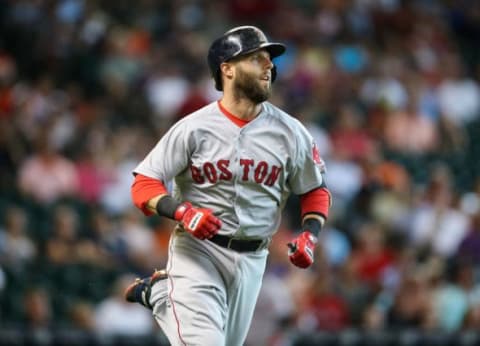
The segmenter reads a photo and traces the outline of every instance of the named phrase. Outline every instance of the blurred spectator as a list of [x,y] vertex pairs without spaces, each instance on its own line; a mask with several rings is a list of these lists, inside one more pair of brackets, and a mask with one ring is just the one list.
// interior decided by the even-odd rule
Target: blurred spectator
[[135,279],[129,275],[125,275],[118,278],[112,285],[112,293],[97,305],[95,309],[95,322],[96,332],[102,335],[144,335],[153,331],[154,325],[154,320],[149,310],[139,305],[126,302],[124,298],[124,292],[129,284]]
[[329,184],[329,188],[335,200],[335,204],[332,206],[333,210],[337,209],[341,212],[359,191],[362,185],[363,175],[362,169],[357,162],[349,160],[349,153],[343,149],[332,146],[331,156],[326,161],[327,170],[326,174]]
[[100,203],[105,209],[109,213],[116,216],[127,211],[133,207],[131,199],[130,187],[133,181],[133,177],[132,172],[138,162],[135,157],[136,153],[135,148],[139,139],[140,133],[127,127],[123,127],[116,130],[109,139],[111,141],[110,144],[103,153],[112,160],[109,168],[109,179],[103,187]]
[[413,274],[405,277],[403,281],[395,295],[393,304],[391,308],[388,312],[387,319],[388,326],[397,329],[403,329],[414,328],[427,330],[433,328],[432,317],[432,293],[429,285],[428,278]]
[[[36,140],[44,141],[53,149],[58,151],[62,149],[61,145],[68,141],[75,126],[68,126],[74,123],[74,120],[69,112],[70,100],[67,94],[63,91],[55,88],[54,82],[51,75],[46,74],[41,76],[31,85],[24,83],[18,83],[14,89],[14,97],[16,108],[16,116],[15,121],[20,131],[30,143],[37,144],[42,150],[43,143],[35,143]],[[49,134],[49,138],[42,138]]]
[[366,177],[366,181],[371,184],[376,184],[387,191],[398,193],[409,194],[411,186],[410,185],[411,181],[409,174],[405,168],[397,162],[385,159],[377,142],[375,145],[372,145],[371,149],[367,154],[363,162],[364,166],[364,170]]
[[0,264],[7,266],[14,271],[19,270],[34,259],[38,252],[36,244],[34,242],[29,236],[27,232],[28,222],[28,214],[22,209],[18,207],[10,207],[5,212],[5,221],[3,226],[0,226]]
[[17,127],[7,120],[0,118],[0,167],[3,167],[0,171],[0,188],[6,192],[19,190],[16,188],[17,182],[17,172],[18,168],[22,163],[26,154],[26,145],[21,136]]
[[478,266],[480,263],[480,211],[472,217],[472,221],[469,232],[465,236],[459,245],[455,258],[470,261]]
[[12,87],[14,83],[17,73],[15,60],[9,55],[5,53],[0,50],[0,119],[9,119],[11,120],[13,108],[13,102]]
[[427,251],[432,251],[437,254],[442,256],[449,257],[455,253],[460,243],[468,231],[469,221],[468,217],[465,215],[453,205],[454,192],[452,188],[451,174],[446,166],[441,165],[433,168],[431,180],[420,204],[413,209],[409,218],[411,221],[411,234],[413,243],[417,246]]
[[480,212],[480,178],[477,178],[473,185],[472,189],[461,196],[460,203],[460,209],[466,214],[470,216],[474,216]]
[[46,244],[46,254],[48,259],[52,264],[65,265],[83,263],[89,263],[101,266],[109,266],[108,258],[101,252],[95,243],[81,235],[80,232],[79,216],[75,209],[66,205],[61,205],[56,207],[53,213],[52,228],[52,234]]
[[352,105],[345,104],[340,107],[337,115],[334,126],[331,131],[331,137],[332,145],[336,151],[342,152],[349,161],[356,161],[365,158],[372,149],[373,142],[363,125],[363,115]]
[[97,150],[86,149],[81,155],[76,164],[76,169],[78,178],[79,192],[79,197],[86,202],[91,203],[98,203],[107,185],[112,179],[112,174],[109,170],[109,168],[102,156],[103,152],[97,148]]
[[350,318],[352,325],[361,325],[364,312],[368,309],[367,305],[372,294],[372,293],[368,285],[363,281],[362,281],[358,272],[355,267],[356,265],[352,257],[349,257],[345,263],[340,267],[336,279],[336,292],[341,295],[347,305]]
[[456,266],[458,266],[457,271],[457,276],[456,280],[461,288],[463,289],[467,296],[468,302],[470,306],[475,306],[480,304],[480,285],[477,281],[477,277],[478,273],[477,268],[474,263],[468,260],[462,259],[458,259],[455,263]]
[[114,218],[101,209],[97,209],[91,213],[89,223],[87,227],[89,236],[92,240],[99,248],[101,252],[105,254],[106,258],[114,264],[124,267],[128,266],[128,251],[126,241],[122,236],[117,223]]
[[124,213],[119,223],[119,227],[118,231],[121,238],[126,246],[126,251],[128,262],[134,271],[146,274],[151,272],[151,268],[156,267],[160,262],[160,258],[163,258],[162,254],[159,254],[156,247],[153,230],[144,224],[140,213],[136,210],[131,209],[130,211]]
[[461,126],[479,118],[480,110],[480,87],[478,82],[466,76],[458,56],[452,54],[445,57],[442,62],[442,70],[444,73],[443,79],[438,88],[438,98],[442,115],[458,126]]
[[473,331],[474,333],[480,329],[480,304],[476,304],[474,305],[469,307],[469,309],[465,317],[464,324],[463,322],[463,327],[464,329],[469,331]]
[[[317,274],[315,279],[309,287],[304,296],[305,301],[305,305],[298,318],[298,325],[301,330],[310,331],[318,330],[336,332],[349,327],[350,321],[349,310],[347,306],[347,302],[335,290],[334,283],[332,275],[327,268],[321,268]],[[317,268],[322,266],[317,264]]]
[[71,321],[71,324],[73,328],[88,332],[94,332],[95,328],[94,307],[88,302],[84,301],[80,301],[73,304],[69,309],[69,317]]
[[[365,203],[365,198],[369,207],[366,211],[367,215],[375,221],[383,225],[388,229],[396,230],[405,229],[407,225],[407,215],[411,201],[410,195],[412,190],[411,183],[411,179],[406,169],[401,165],[394,161],[385,159],[378,144],[375,144],[363,162],[364,180],[362,190],[357,196],[355,203]],[[362,194],[364,199],[358,199]]]
[[387,269],[394,264],[395,259],[392,251],[386,244],[386,237],[385,230],[379,224],[365,224],[357,232],[356,242],[352,254],[352,258],[354,269],[356,273],[362,281],[369,285],[371,289],[375,291],[383,285]]
[[409,100],[409,96],[405,87],[399,78],[405,71],[404,63],[397,56],[385,56],[375,67],[374,74],[365,80],[364,81],[361,87],[361,97],[367,104],[372,105],[380,103],[385,105],[389,109],[396,110],[405,108]]
[[78,216],[75,210],[67,206],[56,207],[56,209],[53,214],[51,238],[47,241],[46,248],[46,255],[50,262],[57,264],[64,264],[77,263],[83,254],[80,250],[79,241],[79,231]]
[[325,227],[319,235],[319,243],[329,265],[335,268],[343,265],[348,259],[351,254],[351,247],[350,242],[348,238],[344,232],[335,228],[331,227]]
[[107,34],[105,47],[106,49],[105,55],[100,67],[99,75],[107,91],[116,99],[121,99],[126,96],[130,87],[140,76],[142,69],[140,57],[143,50],[143,45],[149,46],[149,40],[148,35],[142,37],[142,33],[133,31],[132,29],[126,28],[117,25],[110,28]]
[[39,287],[32,287],[23,295],[23,302],[25,326],[28,331],[34,334],[41,334],[51,329],[54,325],[54,317],[52,314],[52,309],[50,297],[46,289]]
[[386,327],[385,317],[383,311],[374,304],[370,304],[365,309],[361,309],[363,313],[361,321],[361,325],[363,329],[369,332],[373,332],[381,330]]
[[384,140],[388,149],[401,153],[419,155],[431,152],[437,148],[439,139],[438,130],[435,123],[429,118],[418,113],[413,104],[408,102],[406,108],[388,112],[385,127],[385,131]]
[[435,289],[433,297],[434,318],[438,328],[451,332],[457,331],[461,328],[468,310],[468,297],[464,287],[460,284],[467,284],[465,274],[463,268],[454,268],[452,281],[443,280]]
[[19,169],[18,182],[19,188],[26,197],[31,197],[37,202],[50,204],[63,197],[73,197],[78,191],[78,183],[76,171],[73,162],[69,159],[56,152],[47,138],[41,138],[37,146],[38,150],[35,154],[28,159],[24,161]]
[[153,75],[150,76],[146,86],[146,91],[149,101],[153,108],[154,114],[158,119],[157,123],[163,126],[160,128],[167,128],[168,126],[160,123],[164,122],[168,122],[171,117],[178,112],[180,107],[186,102],[186,98],[189,93],[189,86],[188,82],[181,74],[178,67],[169,63],[167,68],[158,66],[158,70],[153,71]]

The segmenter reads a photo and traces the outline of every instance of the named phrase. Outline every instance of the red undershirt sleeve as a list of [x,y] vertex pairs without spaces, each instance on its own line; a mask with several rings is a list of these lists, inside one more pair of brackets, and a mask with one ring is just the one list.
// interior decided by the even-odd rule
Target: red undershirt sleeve
[[160,180],[152,178],[139,174],[137,174],[133,183],[131,187],[131,194],[134,205],[138,208],[147,216],[153,215],[155,213],[147,209],[146,205],[148,201],[152,198],[163,194],[167,194],[168,192],[166,188]]
[[330,206],[331,206],[331,195],[327,188],[323,187],[322,188],[318,188],[304,194],[300,196],[301,217],[303,218],[306,214],[315,214],[320,215],[327,219]]

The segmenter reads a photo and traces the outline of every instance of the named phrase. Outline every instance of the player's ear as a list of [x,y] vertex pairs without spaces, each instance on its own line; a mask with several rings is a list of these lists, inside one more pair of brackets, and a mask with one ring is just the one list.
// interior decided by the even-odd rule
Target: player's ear
[[234,75],[234,73],[233,64],[227,63],[229,62],[225,62],[220,65],[220,70],[221,68],[222,75],[226,76],[228,79],[232,79]]

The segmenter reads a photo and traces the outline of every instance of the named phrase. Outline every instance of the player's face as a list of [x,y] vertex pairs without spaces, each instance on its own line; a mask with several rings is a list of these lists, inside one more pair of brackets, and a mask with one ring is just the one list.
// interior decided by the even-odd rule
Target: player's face
[[236,66],[236,70],[234,82],[234,91],[237,95],[237,97],[246,98],[257,104],[262,102],[268,99],[271,93],[271,70],[273,67],[269,53],[265,50],[260,50],[248,55],[241,59]]

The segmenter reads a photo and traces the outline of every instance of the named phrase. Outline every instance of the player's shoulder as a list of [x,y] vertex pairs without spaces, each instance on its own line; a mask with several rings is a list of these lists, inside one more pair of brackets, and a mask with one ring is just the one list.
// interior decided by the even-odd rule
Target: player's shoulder
[[198,126],[210,117],[214,116],[217,112],[216,100],[191,113],[186,115],[176,122],[172,127],[173,128],[193,129],[198,128]]
[[306,129],[302,123],[296,118],[292,115],[283,110],[269,102],[264,102],[263,105],[264,109],[267,114],[267,116],[281,124],[285,127],[295,132],[302,131],[306,131]]
[[203,118],[218,114],[217,100],[212,102],[185,116],[178,122],[189,122],[198,120],[199,118]]

